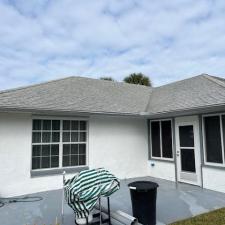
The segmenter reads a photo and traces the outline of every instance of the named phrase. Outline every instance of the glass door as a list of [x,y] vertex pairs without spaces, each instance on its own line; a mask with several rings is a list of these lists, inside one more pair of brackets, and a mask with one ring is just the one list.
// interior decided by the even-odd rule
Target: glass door
[[186,172],[194,173],[196,172],[195,157],[194,137],[194,132],[193,125],[190,125],[186,126],[179,126],[179,130],[180,148],[180,153],[181,167],[181,171]]
[[175,123],[176,151],[177,173],[177,177],[178,181],[197,185],[201,186],[201,164],[200,151],[199,128],[199,121],[197,116],[192,116],[190,117],[182,117],[176,118]]

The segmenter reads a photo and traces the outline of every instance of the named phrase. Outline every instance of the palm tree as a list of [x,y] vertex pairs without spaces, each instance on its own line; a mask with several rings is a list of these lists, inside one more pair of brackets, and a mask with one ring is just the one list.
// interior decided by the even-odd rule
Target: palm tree
[[104,77],[100,77],[99,79],[101,80],[114,81],[116,81],[111,77],[106,77],[108,76]]
[[141,85],[150,86],[151,88],[152,84],[151,81],[149,77],[144,75],[145,74],[139,73],[133,73],[128,76],[124,78],[124,82],[129,83]]

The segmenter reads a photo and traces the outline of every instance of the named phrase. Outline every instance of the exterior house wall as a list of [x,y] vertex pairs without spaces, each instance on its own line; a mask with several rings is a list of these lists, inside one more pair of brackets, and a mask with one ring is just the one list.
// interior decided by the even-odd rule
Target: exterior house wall
[[150,160],[148,164],[148,172],[149,176],[150,176],[167,180],[174,181],[175,183],[175,163],[171,162],[162,161],[154,160]]
[[[148,152],[147,137],[147,125],[145,120],[130,118],[99,116],[101,117],[91,117],[89,120],[89,149],[88,158],[90,168],[104,167],[120,178],[124,178],[140,176],[147,176],[147,157]],[[20,114],[0,113],[0,176],[1,182],[0,193],[0,197],[7,197],[44,191],[62,188],[62,175],[56,175],[37,177],[31,177],[30,173],[31,163],[31,150],[32,114]]]
[[[88,164],[90,168],[104,167],[109,170],[121,179],[133,177],[151,176],[168,180],[175,181],[175,164],[172,162],[161,161],[152,159],[148,162],[148,141],[147,122],[143,119],[128,118],[122,117],[98,116],[91,116],[89,119]],[[32,114],[24,114],[0,113],[0,176],[1,182],[0,193],[0,197],[7,197],[44,191],[62,188],[62,175],[54,175],[35,177],[31,177],[30,173],[31,163],[31,148]],[[222,167],[221,169],[207,167],[203,167],[202,171],[203,179],[203,187],[208,189],[225,192],[225,180],[224,182],[225,171]],[[68,177],[70,177],[74,174],[69,174]]]
[[202,173],[203,175],[203,188],[204,188],[221,192],[224,192],[225,194],[225,172],[224,168],[220,169],[207,167],[203,167]]
[[113,173],[120,178],[128,178],[142,176],[146,176],[147,174],[148,143],[147,130],[147,124],[146,120],[135,119],[131,119],[111,117],[91,117],[90,121],[89,134],[89,163],[90,167],[104,167],[109,170]]
[[[220,167],[216,168],[216,167],[205,166],[203,162],[202,161],[203,167],[199,170],[203,170],[201,171],[202,177],[202,187],[208,189],[225,193],[225,169],[224,167]],[[150,159],[148,164],[149,176],[168,180],[172,181],[176,181],[176,175],[175,162],[168,162],[161,160]],[[197,122],[201,122],[199,119],[201,117],[194,116],[191,117],[189,116],[185,117],[178,117],[173,120],[176,121],[187,121],[193,119],[193,120],[197,120]],[[197,130],[197,135],[199,135],[198,139],[200,139],[202,143],[202,139],[203,135],[202,134],[201,123],[198,129],[200,128],[199,133]],[[200,150],[201,158],[205,157],[203,156],[204,152],[203,145],[200,146]],[[177,134],[176,136],[176,131],[174,129],[174,136],[176,142]],[[175,156],[176,158],[176,154],[174,154]]]
[[36,192],[44,191],[52,189],[59,189],[62,185],[62,176],[39,177],[31,178],[30,174],[31,162],[31,143],[32,119],[31,115],[27,114],[6,114],[0,114],[0,174],[1,184],[0,191],[0,196],[3,197],[13,196]]

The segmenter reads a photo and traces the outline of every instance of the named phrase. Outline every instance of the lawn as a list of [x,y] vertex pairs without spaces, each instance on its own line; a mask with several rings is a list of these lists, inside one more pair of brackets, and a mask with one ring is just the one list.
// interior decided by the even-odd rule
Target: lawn
[[189,219],[184,220],[170,224],[171,225],[225,225],[225,208],[221,208],[223,209],[220,209],[196,216]]

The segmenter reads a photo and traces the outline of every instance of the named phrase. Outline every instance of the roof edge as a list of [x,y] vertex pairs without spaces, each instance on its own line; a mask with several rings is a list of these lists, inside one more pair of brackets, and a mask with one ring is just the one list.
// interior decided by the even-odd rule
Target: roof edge
[[216,77],[208,75],[209,74],[204,74],[203,76],[209,80],[217,84],[218,85],[219,85],[225,88],[225,83],[217,79]]
[[221,107],[224,111],[225,106],[225,102],[224,104],[220,104],[208,105],[196,107],[190,108],[186,108],[181,110],[181,109],[176,110],[166,111],[154,113],[149,113],[145,112],[139,113],[143,116],[148,117],[161,117],[173,114],[173,117],[179,116],[180,114],[184,114],[188,112],[192,113],[193,112],[199,111],[199,113],[202,109],[202,112],[207,113],[206,110],[213,109]]
[[69,79],[73,77],[74,76],[68,76],[70,77],[65,77],[61,78],[48,81],[44,81],[39,83],[28,85],[18,87],[9,89],[1,90],[0,89],[0,94],[11,92],[19,90],[26,89],[32,87],[40,86],[46,84],[52,83],[63,80]]
[[78,111],[59,110],[41,109],[23,108],[4,107],[0,107],[0,112],[10,112],[27,113],[50,114],[62,114],[67,115],[71,114],[72,115],[77,114],[96,115],[102,115],[121,116],[132,116],[137,117],[141,116],[141,113],[137,112],[138,113],[131,113],[127,112],[121,113],[115,112],[97,111],[82,111],[76,110]]

